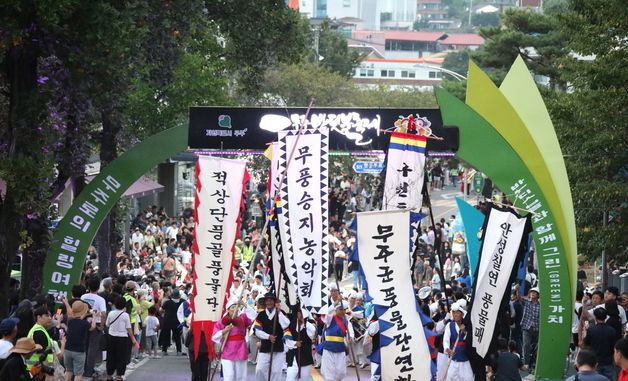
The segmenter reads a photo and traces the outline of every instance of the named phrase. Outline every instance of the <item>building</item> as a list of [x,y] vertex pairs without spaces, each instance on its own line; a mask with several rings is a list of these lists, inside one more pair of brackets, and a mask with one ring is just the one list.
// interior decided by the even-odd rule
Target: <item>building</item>
[[355,30],[351,31],[346,31],[347,42],[350,47],[359,49],[373,57],[386,58],[390,59],[399,58],[426,58],[443,51],[458,51],[466,48],[474,50],[484,43],[484,39],[477,34],[433,32],[399,31],[378,31]]
[[382,85],[387,85],[393,88],[417,88],[423,91],[431,91],[433,88],[441,83],[442,74],[440,67],[444,59],[442,57],[430,58],[377,58],[371,57],[363,61],[355,71],[352,81],[357,84],[366,87],[370,87]]
[[445,20],[447,17],[447,11],[443,5],[441,0],[417,0],[417,19],[420,21],[441,20]]
[[359,19],[358,25],[357,29],[361,29],[378,30],[382,29],[399,30],[411,30],[416,19],[417,5],[416,0],[300,0],[298,4],[300,13],[309,18],[350,19]]
[[439,44],[442,51],[452,51],[450,50],[458,51],[466,49],[475,50],[485,42],[484,38],[479,35],[475,34],[463,33],[458,34],[448,34],[446,38],[439,40]]

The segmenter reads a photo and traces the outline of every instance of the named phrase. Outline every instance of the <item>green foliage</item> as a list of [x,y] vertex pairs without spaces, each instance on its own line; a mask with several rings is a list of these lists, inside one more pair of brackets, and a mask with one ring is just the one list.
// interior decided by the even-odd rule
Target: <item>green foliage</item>
[[509,9],[504,14],[501,27],[481,28],[480,33],[486,40],[485,44],[472,54],[471,58],[488,71],[499,81],[505,74],[517,56],[521,55],[532,72],[549,77],[551,88],[563,86],[559,62],[568,52],[565,46],[567,37],[559,26],[559,22],[555,16],[547,15],[521,9]]
[[492,13],[477,13],[472,15],[471,23],[473,26],[486,27],[496,27],[500,25],[500,18],[498,12]]
[[241,98],[248,97],[256,98],[260,93],[261,87],[266,70],[270,67],[282,63],[293,63],[298,62],[306,56],[310,45],[309,40],[309,26],[306,20],[296,11],[288,8],[283,0],[260,0],[253,3],[249,0],[233,0],[229,1],[214,0],[206,2],[208,16],[218,25],[221,33],[226,38],[226,47],[223,55],[230,72],[234,73]]
[[466,76],[468,71],[469,58],[470,54],[470,50],[464,49],[465,50],[448,53],[445,57],[441,68],[453,71],[461,75]]
[[[328,21],[321,24],[319,32],[319,56],[322,57],[320,64],[333,72],[349,78],[354,74],[354,69],[359,65],[360,61],[364,58],[358,51],[349,49],[345,37],[339,32],[330,29]],[[316,63],[317,57],[313,57],[312,61]]]
[[[579,253],[592,258],[598,258],[602,250],[607,250],[618,262],[625,263],[628,259],[627,219],[626,202],[628,195],[626,162],[628,164],[628,137],[626,133],[628,94],[628,70],[625,65],[628,55],[625,44],[628,39],[628,10],[623,1],[592,1],[572,0],[571,5],[572,12],[559,15],[565,34],[569,36],[568,49],[581,56],[596,55],[587,59],[576,59],[572,54],[561,59],[563,79],[572,85],[571,92],[558,94],[548,103],[566,160],[572,190],[578,233]],[[610,221],[606,227],[602,223],[605,211],[610,214]]]
[[[302,63],[293,65],[283,65],[269,73],[266,80],[265,91],[268,96],[269,103],[266,105],[280,105],[305,107],[314,98],[314,106],[321,107],[435,107],[436,103],[433,94],[414,90],[392,90],[386,86],[380,86],[376,88],[360,88],[346,78],[317,65],[309,63]],[[277,103],[276,99],[284,100]]]

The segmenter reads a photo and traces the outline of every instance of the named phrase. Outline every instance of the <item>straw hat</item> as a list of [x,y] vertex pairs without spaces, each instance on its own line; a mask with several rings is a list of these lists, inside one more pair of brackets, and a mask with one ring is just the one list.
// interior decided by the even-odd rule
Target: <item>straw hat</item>
[[42,346],[38,344],[31,338],[21,338],[17,340],[17,341],[15,346],[11,349],[12,353],[26,354],[41,350]]
[[74,315],[74,316],[78,316],[82,317],[86,315],[88,313],[89,309],[88,304],[82,301],[78,300],[72,304],[72,311]]

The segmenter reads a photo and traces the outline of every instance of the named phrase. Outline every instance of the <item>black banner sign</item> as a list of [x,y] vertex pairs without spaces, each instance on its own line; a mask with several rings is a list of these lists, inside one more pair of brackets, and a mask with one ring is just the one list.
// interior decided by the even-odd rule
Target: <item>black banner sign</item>
[[[384,131],[390,129],[413,115],[415,123],[421,126],[430,128],[433,134],[444,140],[428,139],[427,149],[433,151],[457,151],[459,139],[457,128],[443,128],[439,109],[417,109],[357,108],[353,109],[341,108],[312,108],[308,116],[307,128],[329,127],[330,133],[330,149],[351,151],[364,150],[387,150],[389,137]],[[251,149],[264,150],[269,142],[277,140],[277,131],[298,128],[306,113],[307,108],[257,108],[191,107],[188,143],[190,148],[203,149]]]

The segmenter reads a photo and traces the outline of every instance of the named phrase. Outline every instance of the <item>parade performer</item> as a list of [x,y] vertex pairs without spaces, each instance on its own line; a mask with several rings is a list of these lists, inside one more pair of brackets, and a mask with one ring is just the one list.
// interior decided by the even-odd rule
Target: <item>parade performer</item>
[[[467,353],[465,341],[466,335],[465,327],[463,320],[466,313],[458,303],[451,304],[451,312],[453,320],[448,323],[444,331],[443,342],[443,346],[445,353],[450,357],[450,362],[444,372],[444,381],[473,381],[474,377]],[[439,374],[439,380],[442,378]]]
[[246,311],[242,311],[238,316],[238,305],[237,300],[232,299],[226,304],[227,311],[221,320],[215,324],[212,340],[221,346],[220,360],[222,368],[223,380],[228,381],[245,381],[247,377],[247,367],[246,363],[248,354],[245,338],[246,333],[252,322],[247,315]]
[[286,381],[292,381],[303,380],[308,381],[312,380],[311,373],[311,368],[314,363],[312,347],[313,341],[316,336],[316,327],[313,322],[309,319],[309,311],[298,307],[296,314],[296,318],[290,325],[291,336],[287,336],[287,339],[292,338],[292,340],[287,340],[287,346],[295,351],[293,360],[288,365]]
[[350,344],[354,338],[354,334],[353,329],[345,314],[348,305],[344,300],[340,304],[330,307],[329,311],[325,319],[326,328],[323,346],[321,373],[326,381],[341,381],[346,375],[346,357],[345,336]]
[[283,339],[284,335],[284,330],[288,329],[290,322],[279,308],[279,301],[273,293],[268,293],[263,297],[265,309],[258,314],[254,324],[254,330],[255,334],[261,341],[261,345],[259,350],[256,368],[256,381],[268,381],[269,371],[271,381],[280,381],[282,377],[282,369],[285,362],[285,356]]
[[381,376],[381,370],[379,369],[381,360],[380,353],[380,345],[379,322],[377,316],[374,311],[368,323],[367,330],[367,334],[371,341],[372,346],[371,353],[368,357],[371,363],[371,376],[370,381],[379,381]]
[[362,368],[366,368],[366,359],[364,355],[364,342],[366,326],[366,322],[365,310],[362,304],[363,300],[363,297],[361,293],[352,293],[349,297],[349,303],[350,313],[349,315],[350,321],[355,333],[356,339],[351,345],[356,358],[357,364],[350,363],[350,367],[354,365]]

